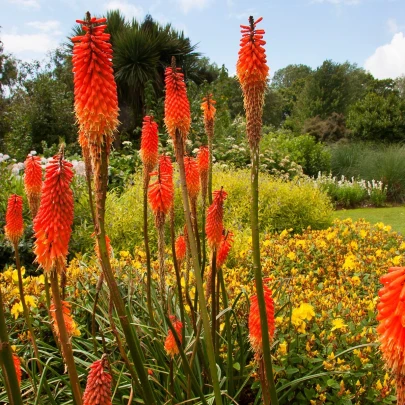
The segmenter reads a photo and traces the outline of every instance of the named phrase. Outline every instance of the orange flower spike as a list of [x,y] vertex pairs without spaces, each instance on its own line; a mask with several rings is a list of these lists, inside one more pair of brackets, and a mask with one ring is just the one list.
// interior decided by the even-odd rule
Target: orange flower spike
[[179,235],[177,238],[175,243],[175,247],[176,259],[180,262],[184,260],[186,256],[186,243],[185,238],[183,235]]
[[232,246],[233,241],[233,233],[229,231],[226,233],[227,234],[222,236],[222,240],[218,250],[217,257],[217,261],[216,263],[217,269],[221,268],[227,259],[230,250]]
[[168,173],[164,172],[154,172],[150,173],[151,176],[157,176],[157,180],[149,185],[148,195],[148,199],[152,209],[155,215],[162,214],[168,214],[173,202],[173,184],[172,179]]
[[42,185],[42,168],[40,163],[41,159],[37,156],[28,155],[24,163],[25,167],[24,182],[25,190],[28,200],[31,213],[34,219],[39,209],[41,193]]
[[159,167],[160,173],[162,173],[168,175],[171,179],[172,182],[173,180],[173,165],[170,157],[165,155],[161,155],[159,158]]
[[46,169],[45,180],[43,186],[40,208],[34,222],[35,243],[34,252],[36,256],[36,260],[43,268],[47,272],[51,271],[54,267],[58,270],[62,269],[64,265],[68,251],[68,246],[72,230],[73,218],[73,193],[70,186],[73,177],[72,164],[63,159],[62,155],[59,154],[54,156]]
[[204,116],[204,121],[213,121],[215,117],[216,112],[216,108],[215,107],[216,101],[212,98],[212,94],[208,94],[207,97],[204,97],[201,106]]
[[200,180],[203,200],[204,200],[205,202],[208,191],[208,177],[210,158],[209,148],[205,146],[201,146],[199,149],[197,156],[197,162],[200,176]]
[[247,135],[251,149],[257,147],[259,143],[261,135],[263,105],[265,89],[269,72],[264,48],[265,42],[263,39],[264,30],[260,30],[256,29],[256,25],[263,19],[260,18],[254,22],[253,17],[249,17],[249,26],[241,26],[242,30],[242,37],[240,44],[239,56],[236,68],[236,72],[244,94],[244,104],[246,112],[247,128]]
[[228,194],[221,188],[221,190],[214,191],[214,198],[212,203],[208,209],[206,219],[206,234],[209,246],[213,249],[217,249],[222,241],[223,223],[223,204]]
[[80,130],[87,136],[91,143],[101,144],[104,140],[104,136],[108,137],[106,143],[110,144],[118,123],[118,104],[117,89],[113,74],[112,59],[112,48],[109,42],[110,35],[104,32],[107,27],[105,18],[96,19],[90,17],[85,21],[77,20],[85,31],[84,35],[71,38],[74,43],[72,61],[73,65],[74,79],[75,110]]
[[392,267],[388,270],[388,274],[384,275],[380,278],[380,282],[384,285],[379,292],[379,302],[377,306],[378,314],[377,319],[379,323],[377,330],[381,344],[380,348],[383,358],[390,369],[397,374],[405,375],[405,275],[405,267]]
[[[174,336],[171,330],[169,330],[164,345],[167,355],[171,356],[172,358],[179,353],[179,347],[178,347]],[[178,338],[180,342],[181,345],[182,342],[182,331],[183,325],[181,321],[177,320],[175,316],[171,315],[170,320],[176,332]]]
[[158,126],[151,116],[145,116],[143,122],[141,140],[141,158],[146,172],[149,173],[153,170],[158,162]]
[[107,360],[104,355],[103,358],[92,363],[89,374],[87,378],[86,388],[83,397],[83,405],[112,405],[112,397],[111,388],[112,378],[110,374],[103,369],[107,366]]
[[200,183],[199,168],[196,159],[189,157],[185,157],[184,160],[186,179],[187,189],[189,196],[190,200],[197,200],[200,189]]
[[165,82],[166,92],[164,108],[165,108],[165,116],[164,120],[168,132],[171,137],[175,141],[176,130],[178,130],[185,141],[189,132],[191,121],[191,117],[189,101],[187,97],[186,86],[183,73],[181,73],[181,69],[174,66],[170,66],[166,68],[165,75]]
[[13,360],[13,361],[17,377],[18,384],[21,385],[22,373],[21,366],[21,362],[19,356],[15,353],[12,354]]
[[[106,236],[105,234],[105,238],[108,255],[111,257],[112,251],[111,241],[107,234]],[[100,256],[100,252],[98,244],[98,240],[96,239],[94,247],[94,250],[99,260],[101,260]],[[91,236],[94,237],[96,236],[95,232],[93,232]]]
[[24,232],[23,214],[23,201],[22,197],[14,194],[9,197],[7,206],[6,215],[5,235],[10,241],[13,245],[17,245]]
[[[65,325],[66,331],[69,337],[73,337],[72,336],[77,334],[77,331],[76,324],[73,319],[71,313],[71,307],[70,303],[66,301],[62,301],[62,309]],[[57,336],[60,340],[60,334],[56,318],[56,310],[53,301],[50,307],[50,311],[53,321],[53,327]]]
[[[254,351],[257,355],[261,355],[262,351],[262,334],[260,322],[260,315],[258,302],[256,294],[250,298],[250,307],[248,324],[249,330],[249,339],[252,347]],[[275,329],[274,310],[274,303],[271,290],[267,286],[263,286],[268,326],[270,340],[273,338]]]

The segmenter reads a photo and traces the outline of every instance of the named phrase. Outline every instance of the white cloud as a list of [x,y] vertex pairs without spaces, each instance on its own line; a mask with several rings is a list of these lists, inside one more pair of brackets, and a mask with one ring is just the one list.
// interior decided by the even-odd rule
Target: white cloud
[[104,9],[107,10],[116,10],[116,9],[120,10],[125,17],[130,20],[134,18],[138,20],[143,18],[145,14],[143,9],[142,7],[138,7],[133,4],[130,3],[125,0],[110,0],[109,2],[104,4]]
[[204,8],[208,6],[211,1],[212,0],[176,0],[176,3],[180,6],[181,10],[182,11],[186,14],[190,11],[195,8],[196,9],[202,10]]
[[26,25],[27,25],[45,33],[50,32],[54,34],[60,35],[61,33],[59,30],[61,24],[60,21],[54,20],[50,20],[46,21],[34,21],[26,23]]
[[15,4],[21,7],[26,9],[33,8],[39,9],[40,7],[39,1],[37,0],[8,0],[10,4]]
[[405,74],[405,37],[403,32],[399,32],[394,35],[390,43],[379,47],[375,50],[374,54],[367,59],[364,64],[365,69],[369,71],[378,79],[393,78],[399,77],[401,75]]
[[27,51],[39,54],[44,54],[48,51],[57,47],[58,46],[58,42],[55,36],[43,33],[38,34],[2,34],[2,42],[4,43],[4,47],[6,51],[20,56],[19,54]]

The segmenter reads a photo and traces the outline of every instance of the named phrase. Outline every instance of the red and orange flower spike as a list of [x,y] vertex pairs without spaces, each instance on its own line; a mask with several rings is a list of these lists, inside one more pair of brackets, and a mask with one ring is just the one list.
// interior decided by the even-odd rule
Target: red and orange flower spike
[[40,208],[34,222],[35,243],[34,252],[36,256],[36,260],[45,271],[49,272],[54,268],[59,271],[63,270],[68,250],[68,246],[72,230],[73,218],[73,193],[70,186],[73,177],[72,164],[64,159],[61,152],[53,157],[46,169],[45,180],[43,186]]
[[28,200],[32,218],[35,218],[39,208],[40,202],[41,193],[42,185],[42,168],[40,162],[41,160],[38,156],[28,155],[24,163],[25,167],[24,182],[25,190]]
[[169,212],[173,202],[173,186],[172,179],[167,172],[153,172],[149,174],[152,176],[150,177],[157,176],[156,181],[155,181],[149,185],[148,198],[150,204],[153,211],[156,217],[161,214],[167,215]]
[[208,138],[212,140],[214,132],[214,120],[216,112],[216,108],[215,107],[216,101],[212,98],[212,94],[207,94],[207,96],[203,98],[203,101],[201,105],[201,108],[203,112],[204,118],[204,124],[206,133],[208,137]]
[[107,27],[105,18],[91,18],[89,13],[86,21],[76,20],[81,25],[86,34],[70,38],[74,43],[72,60],[74,76],[75,110],[80,130],[85,134],[90,143],[100,145],[103,141],[110,145],[118,124],[118,104],[117,89],[113,74],[112,59],[112,48],[110,42],[110,35],[104,32]]
[[[170,329],[166,338],[164,346],[166,351],[167,355],[171,356],[172,358],[179,353],[179,348],[177,344],[174,336],[171,330]],[[180,343],[181,345],[182,341],[182,331],[183,325],[181,321],[177,320],[175,316],[171,315],[170,320],[175,330]]]
[[14,246],[17,245],[24,232],[24,227],[22,211],[23,211],[23,201],[22,197],[14,194],[9,197],[8,202],[6,213],[6,224],[4,228],[6,237]]
[[[66,331],[69,337],[80,335],[80,333],[77,328],[77,326],[71,314],[71,306],[69,302],[65,301],[61,301],[62,303],[62,308],[63,316],[65,324]],[[55,333],[60,340],[60,333],[56,317],[56,310],[55,305],[53,301],[50,307],[50,311],[53,321],[53,326]]]
[[12,354],[14,366],[16,372],[18,384],[21,385],[22,376],[21,363],[19,356],[15,353]]
[[[260,356],[262,353],[262,334],[260,322],[260,317],[258,301],[256,294],[250,298],[250,307],[248,324],[249,330],[249,339],[252,347],[256,355]],[[272,339],[274,335],[275,328],[274,313],[274,303],[271,290],[267,286],[263,286],[264,291],[264,295],[266,307],[267,320],[269,333],[269,338]]]
[[102,359],[96,361],[91,364],[89,374],[87,378],[87,382],[85,391],[83,395],[83,405],[112,405],[112,397],[111,388],[112,378],[110,374],[103,369],[107,367],[107,359],[106,355],[103,355]]
[[141,148],[140,153],[144,168],[145,172],[148,173],[152,172],[158,162],[158,124],[154,121],[152,116],[145,116],[143,121],[141,141]]
[[200,185],[199,168],[196,160],[192,157],[185,157],[184,160],[186,179],[187,189],[190,200],[193,201],[197,200],[200,189]]
[[209,246],[213,249],[217,249],[222,241],[222,233],[224,228],[223,223],[223,204],[228,194],[221,188],[220,190],[214,191],[214,198],[212,203],[208,209],[206,219],[206,234]]
[[159,168],[160,172],[169,176],[172,182],[173,182],[173,165],[170,157],[166,155],[161,155],[159,158]]
[[394,373],[398,373],[405,376],[405,284],[405,267],[392,267],[388,270],[388,274],[383,275],[379,281],[384,285],[379,292],[378,314],[377,319],[379,323],[377,330],[381,344],[380,349],[387,365]]
[[254,22],[253,17],[249,17],[249,26],[241,25],[242,38],[240,44],[239,56],[236,68],[237,76],[240,82],[244,95],[244,103],[246,112],[247,126],[247,134],[251,148],[257,146],[260,140],[262,121],[262,111],[264,95],[269,71],[266,58],[265,50],[263,46],[266,42],[263,39],[264,30],[255,28],[257,24],[262,21],[262,17]]
[[165,73],[165,85],[166,89],[165,104],[165,117],[164,119],[167,130],[169,134],[175,143],[176,130],[178,130],[184,141],[187,137],[189,132],[191,121],[190,107],[188,97],[187,99],[186,85],[184,81],[184,75],[181,71],[181,69],[175,66],[175,61],[172,61],[172,66],[167,67]]
[[185,259],[186,255],[186,243],[184,235],[179,235],[176,240],[175,245],[176,260],[180,263]]
[[199,171],[200,179],[202,194],[203,201],[206,201],[208,190],[208,175],[209,171],[210,155],[209,148],[206,146],[200,146],[197,156],[197,162]]
[[225,235],[222,236],[222,240],[217,253],[217,259],[216,263],[217,269],[220,269],[227,259],[230,250],[234,241],[233,238],[233,234],[231,231],[227,231]]

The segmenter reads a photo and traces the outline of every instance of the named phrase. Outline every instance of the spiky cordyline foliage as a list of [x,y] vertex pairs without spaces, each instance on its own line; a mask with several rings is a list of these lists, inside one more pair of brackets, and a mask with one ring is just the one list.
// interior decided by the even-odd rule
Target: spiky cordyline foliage
[[[250,298],[250,304],[249,319],[248,323],[249,327],[249,339],[252,347],[256,355],[261,356],[262,352],[262,334],[260,322],[260,317],[258,301],[256,294]],[[271,290],[267,286],[263,285],[266,307],[266,311],[268,328],[269,332],[269,338],[272,339],[274,334],[275,327],[274,318],[274,303]]]
[[141,141],[141,146],[140,153],[145,173],[149,173],[152,172],[158,162],[158,126],[151,116],[145,116],[143,121]]
[[112,378],[110,374],[103,369],[107,366],[107,359],[104,355],[103,358],[92,363],[89,374],[87,378],[86,388],[83,397],[83,405],[111,405],[112,403],[111,398],[112,400],[111,386]]
[[251,148],[256,147],[260,141],[262,122],[263,99],[269,72],[264,48],[265,42],[263,39],[264,30],[260,29],[256,29],[256,25],[263,19],[261,18],[255,21],[250,17],[248,26],[241,25],[242,38],[240,44],[239,56],[236,69],[238,78],[240,82],[244,96],[244,104],[246,112],[247,128],[247,135]]
[[167,130],[176,145],[175,138],[177,129],[184,140],[187,138],[189,131],[191,122],[191,118],[189,102],[187,97],[186,86],[183,73],[181,73],[181,69],[175,66],[175,61],[173,61],[171,66],[166,68],[165,75],[165,85],[166,89],[165,104],[165,117],[164,119]]
[[32,218],[35,218],[39,208],[40,202],[41,193],[42,185],[42,168],[40,162],[41,160],[38,156],[28,155],[24,163],[25,167],[24,178],[24,184],[25,190],[28,200]]
[[[166,352],[172,358],[179,353],[179,348],[177,344],[174,336],[171,330],[169,330],[164,344]],[[182,341],[182,331],[183,325],[181,321],[177,320],[175,316],[171,315],[170,319],[178,337],[181,345]]]
[[214,191],[214,198],[212,203],[208,209],[206,219],[206,234],[209,246],[214,250],[218,248],[221,242],[222,238],[223,228],[224,230],[223,221],[223,204],[228,194],[221,188],[220,190]]
[[78,20],[86,34],[71,38],[74,43],[72,60],[74,76],[75,110],[80,130],[84,133],[90,143],[98,145],[105,141],[109,146],[118,124],[118,105],[117,90],[112,67],[112,48],[109,42],[110,35],[104,32],[107,27],[105,18],[90,18],[89,14],[86,21]]
[[14,194],[9,197],[8,202],[6,213],[6,217],[5,234],[6,238],[10,240],[13,245],[17,245],[24,232],[24,227],[22,211],[23,211],[23,201],[22,197]]
[[70,186],[73,177],[72,164],[64,160],[62,152],[53,157],[46,169],[39,211],[34,221],[35,244],[34,251],[36,256],[36,260],[45,271],[48,272],[55,268],[60,272],[64,268],[72,229],[74,211],[73,210],[73,193]]

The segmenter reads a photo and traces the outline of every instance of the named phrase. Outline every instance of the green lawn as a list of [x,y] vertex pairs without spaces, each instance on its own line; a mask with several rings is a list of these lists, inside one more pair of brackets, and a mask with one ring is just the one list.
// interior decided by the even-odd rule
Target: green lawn
[[373,224],[378,222],[382,222],[386,225],[391,225],[394,230],[401,233],[403,235],[405,235],[405,207],[392,207],[390,208],[365,208],[335,211],[334,215],[336,219],[337,218],[342,219],[351,218],[355,220],[362,218]]

